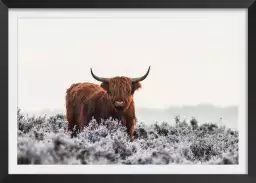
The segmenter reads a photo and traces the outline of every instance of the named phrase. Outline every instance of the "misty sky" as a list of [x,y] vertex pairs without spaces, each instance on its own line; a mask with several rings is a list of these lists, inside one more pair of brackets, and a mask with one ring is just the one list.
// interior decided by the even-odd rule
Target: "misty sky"
[[113,18],[109,19],[103,18],[57,19],[19,19],[18,30],[18,106],[24,110],[38,110],[47,108],[52,109],[65,107],[65,90],[74,82],[96,82],[89,73],[92,66],[95,74],[105,77],[121,75],[136,77],[143,75],[151,64],[151,70],[147,79],[142,82],[142,89],[135,93],[135,105],[139,107],[162,108],[178,105],[195,105],[205,103],[223,106],[239,104],[241,81],[241,66],[246,60],[246,12],[237,10],[224,12],[214,11],[189,11],[185,14],[172,13],[166,18],[124,18]]

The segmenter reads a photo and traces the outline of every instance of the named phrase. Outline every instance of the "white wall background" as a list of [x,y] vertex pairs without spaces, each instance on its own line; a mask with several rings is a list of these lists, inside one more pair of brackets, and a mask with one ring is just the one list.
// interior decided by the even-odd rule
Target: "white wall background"
[[29,111],[45,109],[65,108],[65,91],[73,82],[97,82],[90,76],[90,66],[97,75],[106,77],[120,75],[136,77],[145,73],[151,64],[151,71],[147,79],[142,82],[143,88],[135,94],[135,102],[137,107],[161,108],[178,105],[195,105],[205,103],[222,106],[239,105],[239,101],[241,82],[241,66],[246,60],[246,12],[242,10],[218,11],[209,10],[195,11],[172,11],[166,13],[167,17],[158,17],[153,14],[149,16],[140,16],[122,19],[113,15],[112,18],[69,18],[21,18],[18,22],[18,105],[21,109]]

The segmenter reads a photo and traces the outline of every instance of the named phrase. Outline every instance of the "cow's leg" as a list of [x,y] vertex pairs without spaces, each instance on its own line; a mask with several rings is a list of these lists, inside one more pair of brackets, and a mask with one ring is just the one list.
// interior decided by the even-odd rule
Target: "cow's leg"
[[78,126],[76,122],[76,115],[74,112],[70,122],[69,123],[69,131],[71,131],[71,137],[76,137],[78,132]]
[[135,136],[134,135],[135,129],[135,121],[133,118],[133,122],[129,129],[129,132],[128,132],[131,137]]
[[76,136],[78,132],[78,126],[77,126],[75,121],[76,121],[75,115],[73,113],[72,118],[71,116],[68,120],[68,131],[72,132],[71,133],[71,137],[76,137]]
[[128,134],[132,137],[133,137],[135,130],[136,122],[137,121],[133,118],[126,117],[125,119],[126,121],[126,125]]
[[72,131],[72,130],[74,127],[75,122],[73,110],[71,109],[69,109],[68,111],[67,109],[66,116],[68,123],[68,130]]
[[71,107],[69,111],[68,112],[67,121],[68,119],[68,130],[71,131],[71,137],[76,137],[79,132],[80,128],[79,119],[78,117],[79,113],[77,113],[77,108],[75,107]]
[[124,115],[124,117],[127,129],[128,134],[132,137],[133,137],[135,130],[136,123],[135,110],[134,104],[132,103],[127,110],[127,111]]
[[82,104],[80,108],[79,119],[79,125],[80,129],[82,129],[89,124],[89,120],[91,119],[89,115],[88,114],[87,106],[83,104]]
[[71,100],[70,99],[69,93],[67,93],[66,98],[66,117],[68,124],[68,131],[73,131],[73,129],[76,123],[75,112],[75,107],[73,105]]

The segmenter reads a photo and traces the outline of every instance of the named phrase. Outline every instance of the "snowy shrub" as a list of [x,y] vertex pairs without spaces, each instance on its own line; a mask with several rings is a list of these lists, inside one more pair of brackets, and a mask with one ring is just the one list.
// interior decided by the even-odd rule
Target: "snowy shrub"
[[89,123],[88,127],[84,128],[76,137],[72,137],[70,132],[67,131],[67,123],[64,115],[60,114],[54,116],[32,117],[25,117],[18,109],[18,133],[18,155],[18,164],[127,164],[125,165],[134,164],[238,164],[238,132],[227,128],[223,126],[219,127],[215,124],[205,124],[199,125],[194,117],[189,123],[176,117],[176,123],[172,125],[164,122],[147,125],[141,122],[137,122],[134,138],[130,138],[126,131],[126,127],[122,126],[118,121],[111,119],[106,120],[99,124],[94,119]]

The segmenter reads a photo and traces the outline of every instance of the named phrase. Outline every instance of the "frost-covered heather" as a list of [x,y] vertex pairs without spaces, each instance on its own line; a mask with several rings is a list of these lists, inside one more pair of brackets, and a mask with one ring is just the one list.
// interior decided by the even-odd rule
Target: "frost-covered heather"
[[63,115],[58,115],[50,117],[41,117],[37,118],[31,117],[25,117],[18,109],[18,164],[238,164],[238,132],[225,128],[224,126],[220,127],[214,124],[204,124],[199,126],[195,118],[188,122],[180,120],[176,117],[176,125],[170,125],[166,123],[148,125],[141,123],[137,123],[136,134],[132,140],[126,133],[126,128],[122,126],[116,121],[110,119],[102,122],[105,124],[98,125],[94,119],[87,128],[76,137],[72,138],[69,132],[66,131],[66,122]]

